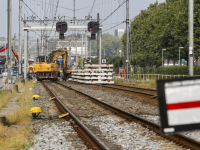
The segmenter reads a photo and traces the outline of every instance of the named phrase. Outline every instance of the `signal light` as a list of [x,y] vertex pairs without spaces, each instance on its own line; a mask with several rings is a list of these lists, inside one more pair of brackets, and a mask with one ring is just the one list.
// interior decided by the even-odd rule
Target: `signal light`
[[88,23],[88,31],[93,34],[97,33],[99,30],[99,23],[98,22],[94,22],[92,21]]
[[56,30],[59,34],[59,39],[64,39],[64,34],[67,30],[68,26],[67,28],[67,23],[65,22],[57,22],[56,25]]

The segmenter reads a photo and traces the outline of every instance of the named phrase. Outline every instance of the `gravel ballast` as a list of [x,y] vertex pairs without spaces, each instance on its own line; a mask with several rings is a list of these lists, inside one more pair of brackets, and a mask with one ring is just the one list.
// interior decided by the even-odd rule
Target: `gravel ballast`
[[[125,119],[115,115],[112,113],[90,101],[87,97],[80,95],[82,94],[77,93],[72,90],[66,89],[63,86],[54,84],[55,83],[49,83],[48,86],[52,89],[54,89],[54,91],[58,97],[85,125],[106,145],[111,149],[128,149],[126,150],[133,149],[161,149],[164,147],[167,149],[183,149],[182,147],[178,146],[174,143],[167,140],[157,135],[153,132],[148,130],[149,129],[144,128],[139,124],[133,122],[129,122],[129,121]],[[83,88],[85,87],[81,85]]]
[[[130,96],[128,93],[127,95],[119,93],[116,93],[114,89],[113,91],[109,90],[109,91],[104,89],[103,87],[86,85],[82,84],[78,84],[71,82],[62,82],[65,84],[84,93],[86,93],[94,97],[99,98],[99,100],[101,100],[114,106],[122,109],[132,113],[140,116],[154,122],[158,124],[160,124],[160,120],[158,106],[157,104],[151,103],[151,101],[155,101],[154,99],[150,99],[146,100],[143,98],[138,98],[138,96]],[[200,131],[196,130],[194,131],[181,132],[181,134],[182,134],[198,141],[200,141]],[[150,103],[147,102],[149,101]]]
[[33,100],[33,107],[41,107],[44,112],[45,113],[41,113],[40,118],[31,121],[30,124],[32,130],[34,135],[33,136],[33,146],[28,149],[32,150],[49,149],[49,150],[53,149],[60,150],[68,150],[77,149],[77,150],[81,149],[86,150],[88,149],[82,140],[74,130],[72,126],[71,126],[69,122],[63,119],[59,119],[58,116],[62,114],[58,111],[55,104],[53,100],[49,100],[51,97],[48,91],[43,87],[42,83],[38,82],[35,84],[35,88],[33,91],[33,95],[38,95],[41,97],[36,100]]

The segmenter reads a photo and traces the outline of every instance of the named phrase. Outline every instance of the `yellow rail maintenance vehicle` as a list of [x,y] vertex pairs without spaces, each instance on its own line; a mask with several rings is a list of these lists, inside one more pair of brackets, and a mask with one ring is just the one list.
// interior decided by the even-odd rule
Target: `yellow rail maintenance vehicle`
[[36,60],[36,62],[33,66],[33,70],[36,75],[38,81],[41,80],[48,80],[46,79],[56,81],[58,80],[58,68],[56,63],[54,63],[48,62],[48,58],[45,56],[38,56]]
[[71,74],[72,70],[69,70],[67,67],[67,48],[63,48],[65,49],[56,49],[56,51],[52,51],[49,55],[49,62],[54,63],[56,63],[56,59],[60,56],[62,56],[62,63],[63,64],[59,65],[58,70],[60,79],[61,77],[63,80],[67,80],[65,79],[68,78]]

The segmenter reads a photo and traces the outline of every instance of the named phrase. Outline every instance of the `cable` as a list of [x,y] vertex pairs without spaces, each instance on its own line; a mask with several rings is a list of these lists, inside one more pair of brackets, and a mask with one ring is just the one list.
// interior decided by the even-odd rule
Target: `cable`
[[108,31],[109,30],[122,24],[126,22],[127,21],[124,21],[110,28],[103,31],[102,32]]
[[102,24],[100,25],[105,26],[115,24],[122,23],[120,22],[116,22],[114,23]]
[[106,20],[116,12],[126,1],[127,0],[124,0],[112,13],[103,20],[100,22],[100,24]]
[[57,4],[55,12],[54,19],[51,30],[49,36],[50,36],[54,23],[56,18],[57,10],[58,8],[59,0],[57,0]]
[[[111,0],[106,2],[100,3],[98,3],[94,5],[95,6],[107,3],[114,1],[117,1],[115,0]],[[84,7],[77,9],[76,8],[76,12],[78,10],[89,8],[92,7],[92,5],[90,6]]]
[[41,20],[39,16],[27,5],[23,0],[22,2],[27,6],[25,7],[29,8],[29,10],[33,12],[36,16],[37,17],[45,24],[44,20]]
[[94,4],[95,4],[95,0],[93,2],[93,3],[92,7],[90,11],[89,16],[90,16],[93,10]]
[[[61,8],[73,11],[73,9],[68,8],[59,6],[57,7]],[[36,0],[32,0],[34,1],[42,3],[43,2]],[[55,6],[57,5],[52,5]],[[48,3],[47,2],[47,4],[48,4]]]
[[[28,29],[32,31],[40,37],[43,37],[41,36],[38,34],[37,33],[37,32],[31,29]],[[30,26],[29,26],[25,21],[25,23],[28,27],[32,27]]]
[[[30,16],[25,6],[24,8],[25,10],[28,15],[29,16]],[[33,23],[36,25],[36,23],[34,21]],[[24,19],[26,19],[25,17]]]

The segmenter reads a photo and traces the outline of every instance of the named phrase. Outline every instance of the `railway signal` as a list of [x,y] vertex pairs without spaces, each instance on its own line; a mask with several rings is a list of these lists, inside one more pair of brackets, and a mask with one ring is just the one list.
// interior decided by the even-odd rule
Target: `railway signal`
[[57,22],[56,25],[56,30],[59,34],[59,39],[64,39],[64,34],[67,30],[68,27],[66,22]]
[[92,22],[92,21],[88,23],[88,31],[93,34],[96,34],[99,30],[99,23],[97,22]]
[[95,35],[99,30],[99,23],[97,22],[92,22],[92,21],[88,23],[88,30],[91,34],[91,40],[95,40],[96,39],[96,35]]

